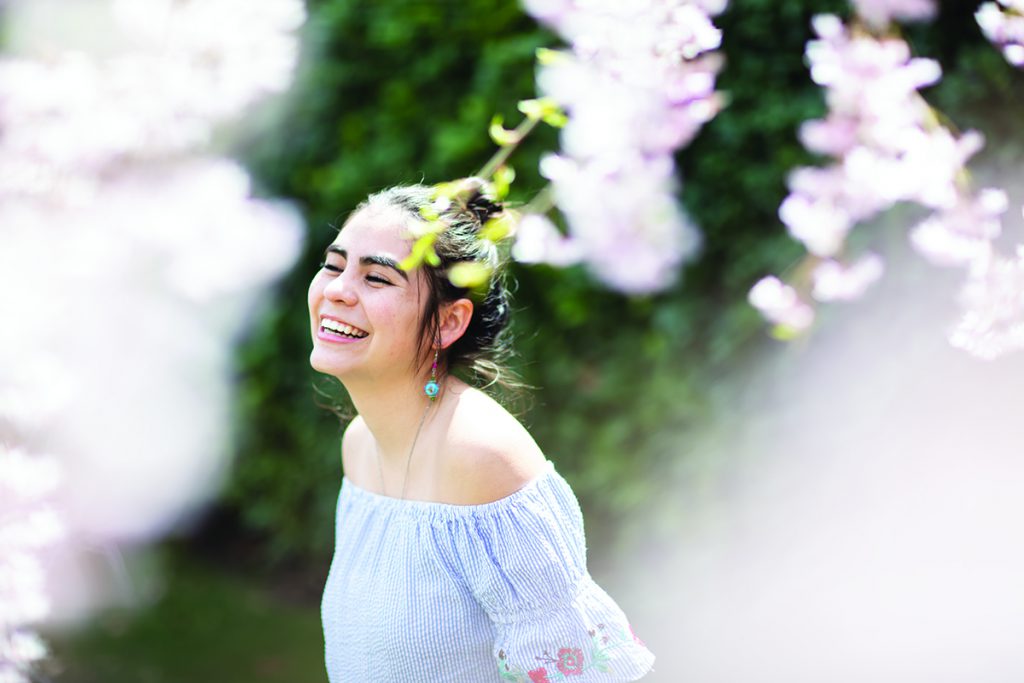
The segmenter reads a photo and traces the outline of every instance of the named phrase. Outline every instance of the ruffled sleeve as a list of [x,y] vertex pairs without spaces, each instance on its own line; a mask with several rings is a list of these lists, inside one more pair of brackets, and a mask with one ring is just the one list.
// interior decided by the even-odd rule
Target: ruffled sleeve
[[547,472],[510,497],[489,505],[479,514],[464,516],[453,528],[453,564],[496,628],[492,654],[503,682],[542,683],[568,680],[582,682],[636,681],[651,670],[655,657],[633,632],[627,617],[615,602],[591,577],[586,566],[586,548],[582,513],[574,493],[549,460]]

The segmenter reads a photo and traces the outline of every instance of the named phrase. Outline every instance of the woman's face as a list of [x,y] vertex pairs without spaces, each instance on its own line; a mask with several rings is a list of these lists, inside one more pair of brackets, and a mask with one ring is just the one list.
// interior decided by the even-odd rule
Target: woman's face
[[388,208],[366,208],[353,215],[324,254],[326,265],[315,275],[309,287],[308,298],[313,346],[310,362],[314,369],[337,377],[341,380],[367,378],[378,380],[410,374],[416,357],[422,353],[418,337],[423,305],[427,298],[427,288],[421,268],[405,273],[397,264],[411,252],[412,239],[406,228],[407,220],[401,210]]

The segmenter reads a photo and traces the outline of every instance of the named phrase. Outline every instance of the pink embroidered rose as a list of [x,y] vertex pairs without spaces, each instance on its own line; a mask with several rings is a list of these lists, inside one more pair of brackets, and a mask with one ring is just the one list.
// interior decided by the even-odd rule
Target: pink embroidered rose
[[566,676],[579,675],[583,674],[583,655],[581,650],[577,648],[561,648],[558,653],[558,661],[557,666],[558,670]]
[[531,683],[550,683],[546,670],[543,666],[537,669],[529,671],[528,674]]

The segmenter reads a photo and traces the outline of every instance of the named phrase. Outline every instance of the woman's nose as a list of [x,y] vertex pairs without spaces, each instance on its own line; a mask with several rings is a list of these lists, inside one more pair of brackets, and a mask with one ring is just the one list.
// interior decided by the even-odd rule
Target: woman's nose
[[331,300],[350,305],[354,304],[358,299],[353,286],[349,281],[345,273],[343,272],[329,282],[324,291],[324,295]]

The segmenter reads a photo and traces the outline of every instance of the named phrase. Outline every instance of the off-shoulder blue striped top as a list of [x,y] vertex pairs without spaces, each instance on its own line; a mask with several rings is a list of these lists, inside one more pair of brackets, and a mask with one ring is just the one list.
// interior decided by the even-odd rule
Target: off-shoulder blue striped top
[[344,476],[338,499],[335,549],[321,604],[327,674],[331,683],[404,682],[486,683],[490,681],[538,683],[568,680],[580,683],[637,680],[652,669],[655,657],[635,634],[621,608],[592,578],[587,569],[583,515],[572,489],[548,459],[543,473],[509,496],[480,506],[397,499],[359,488]]

